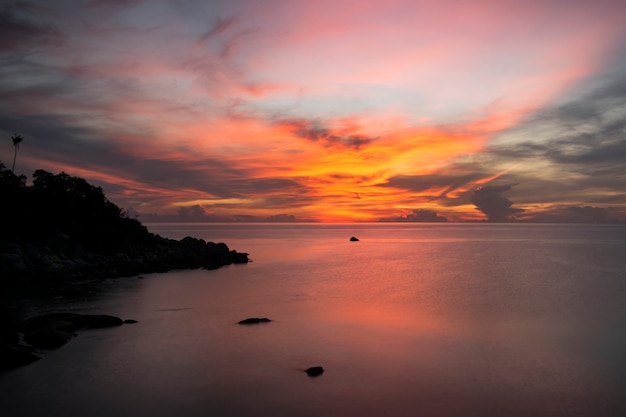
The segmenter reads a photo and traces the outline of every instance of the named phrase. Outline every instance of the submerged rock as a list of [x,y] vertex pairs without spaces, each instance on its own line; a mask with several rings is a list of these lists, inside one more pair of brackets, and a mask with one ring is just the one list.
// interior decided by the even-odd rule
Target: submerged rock
[[123,324],[123,320],[118,317],[107,315],[98,315],[67,313],[51,313],[33,317],[24,321],[19,324],[19,329],[23,334],[23,340],[30,345],[35,347],[47,349],[54,349],[66,343],[74,337],[74,332],[82,328],[94,329],[99,328],[115,327]]
[[238,324],[246,325],[249,324],[255,324],[271,322],[272,321],[268,318],[246,318],[246,319],[239,321]]
[[[76,336],[75,332],[81,329],[90,329],[116,327],[126,323],[136,323],[136,320],[123,320],[117,316],[68,313],[51,313],[32,317],[15,325],[10,321],[7,326],[4,322],[2,327],[11,330],[0,341],[0,370],[8,370],[34,362],[41,358],[35,352],[39,349],[54,349],[63,345]],[[20,333],[24,343],[20,342],[19,337]]]
[[306,369],[305,371],[309,377],[315,377],[321,375],[324,371],[323,367],[321,366],[316,366]]

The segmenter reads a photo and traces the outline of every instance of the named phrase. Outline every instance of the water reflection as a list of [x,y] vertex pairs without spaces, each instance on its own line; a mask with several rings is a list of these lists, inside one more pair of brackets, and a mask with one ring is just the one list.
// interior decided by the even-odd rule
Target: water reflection
[[[625,246],[613,239],[603,245],[603,264],[582,261],[580,253],[592,253],[579,237],[567,240],[562,228],[556,235],[524,231],[477,235],[476,229],[444,228],[444,232],[421,229],[417,238],[400,229],[364,229],[357,232],[330,227],[316,236],[310,228],[292,231],[271,240],[254,235],[249,245],[230,245],[236,249],[260,254],[253,263],[208,271],[188,271],[148,276],[130,283],[126,290],[112,293],[87,309],[139,320],[138,325],[81,333],[73,342],[34,365],[0,378],[1,408],[19,411],[13,415],[168,416],[240,415],[245,416],[407,416],[614,416],[626,411],[623,393],[626,372],[624,327],[626,316],[622,300],[626,288],[620,273],[626,266],[620,256],[609,262],[607,253],[619,253]],[[238,320],[257,316],[270,317],[273,322],[257,326],[239,326]],[[302,370],[314,365],[324,365],[324,374],[312,380]],[[356,245],[346,240],[352,234],[362,238]]]

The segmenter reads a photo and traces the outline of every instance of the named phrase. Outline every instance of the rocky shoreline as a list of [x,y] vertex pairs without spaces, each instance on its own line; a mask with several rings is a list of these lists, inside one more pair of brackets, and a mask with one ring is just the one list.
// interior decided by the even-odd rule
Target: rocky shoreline
[[[207,242],[202,239],[186,237],[179,241],[152,235],[149,243],[127,245],[127,251],[108,255],[84,250],[80,244],[73,242],[66,235],[58,234],[42,243],[22,242],[0,242],[0,288],[6,293],[16,289],[53,294],[62,290],[66,285],[98,281],[105,279],[127,277],[156,272],[187,269],[213,269],[232,264],[240,264],[249,262],[248,254],[232,250],[224,243]],[[32,317],[26,320],[17,320],[1,305],[3,310],[0,319],[0,372],[26,365],[40,359],[41,350],[57,348],[73,338],[78,330],[85,328],[111,327],[134,322],[107,315],[84,315],[62,312]]]
[[82,329],[93,329],[114,327],[137,322],[133,320],[123,320],[117,316],[68,313],[52,313],[37,316],[15,323],[3,317],[3,325],[0,334],[0,371],[5,371],[29,364],[41,359],[41,349],[48,350],[60,347],[76,336],[76,332]]
[[32,185],[26,186],[26,176],[17,176],[0,164],[0,194],[3,202],[0,206],[0,357],[0,369],[37,359],[32,349],[50,347],[70,339],[74,330],[86,326],[92,328],[95,323],[121,323],[120,319],[110,319],[106,316],[82,317],[61,312],[56,315],[38,319],[36,323],[43,323],[35,333],[20,328],[21,317],[14,317],[6,307],[13,301],[38,294],[44,297],[51,297],[70,287],[78,288],[90,283],[112,278],[139,276],[143,274],[188,269],[212,269],[236,263],[249,263],[248,254],[232,250],[224,243],[215,243],[188,236],[180,240],[168,239],[152,233],[136,219],[130,217],[121,209],[107,199],[102,189],[94,186],[81,178],[71,176],[63,172],[55,175],[42,170],[34,171]]
[[24,242],[0,242],[0,286],[10,286],[33,282],[45,282],[101,279],[123,277],[155,272],[165,272],[178,269],[214,269],[222,266],[249,262],[248,254],[232,250],[224,243],[214,243],[191,237],[185,237],[180,241],[154,236],[148,244],[135,243],[128,246],[124,252],[105,254],[86,250],[78,243],[73,241],[66,235],[59,233],[42,243]]

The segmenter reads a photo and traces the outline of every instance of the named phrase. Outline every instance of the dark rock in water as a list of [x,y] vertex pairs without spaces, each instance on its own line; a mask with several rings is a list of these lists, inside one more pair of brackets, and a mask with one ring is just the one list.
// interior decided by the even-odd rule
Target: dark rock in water
[[356,237],[352,236],[350,239],[350,241],[358,241],[360,240]]
[[139,322],[136,320],[131,319],[127,319],[122,322],[125,324],[134,324]]
[[257,324],[262,323],[271,322],[271,320],[267,318],[248,318],[238,322],[238,324],[246,325],[249,324]]
[[[33,349],[55,349],[70,341],[75,335],[76,330],[103,328],[120,326],[124,323],[136,323],[135,319],[124,321],[118,317],[107,315],[99,315],[68,313],[51,313],[33,317],[11,326],[2,325],[10,330],[0,342],[0,370],[8,370],[34,362],[41,358],[33,353]],[[21,332],[24,345],[15,338],[13,331],[17,332],[18,337]]]
[[24,334],[23,338],[25,342],[32,346],[41,348],[50,349],[56,348],[68,342],[74,336],[74,332],[82,328],[94,329],[99,328],[115,327],[123,324],[123,320],[117,317],[108,315],[96,315],[69,313],[51,313],[30,318],[19,324],[19,330]]
[[324,371],[323,367],[321,366],[316,366],[306,369],[305,371],[309,377],[315,377],[321,375]]

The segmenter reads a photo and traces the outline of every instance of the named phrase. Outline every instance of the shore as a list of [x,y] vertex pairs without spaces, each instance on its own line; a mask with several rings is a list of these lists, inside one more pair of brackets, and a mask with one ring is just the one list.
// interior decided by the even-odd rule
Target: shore
[[0,242],[0,271],[3,277],[0,281],[0,286],[10,286],[37,283],[113,278],[180,269],[195,269],[199,268],[212,269],[235,263],[249,263],[248,254],[232,250],[224,243],[207,242],[202,239],[186,237],[179,241],[155,236],[148,242],[134,243],[128,246],[125,251],[112,253],[99,253],[83,249],[79,242],[74,242],[66,235],[59,233],[44,242]]

